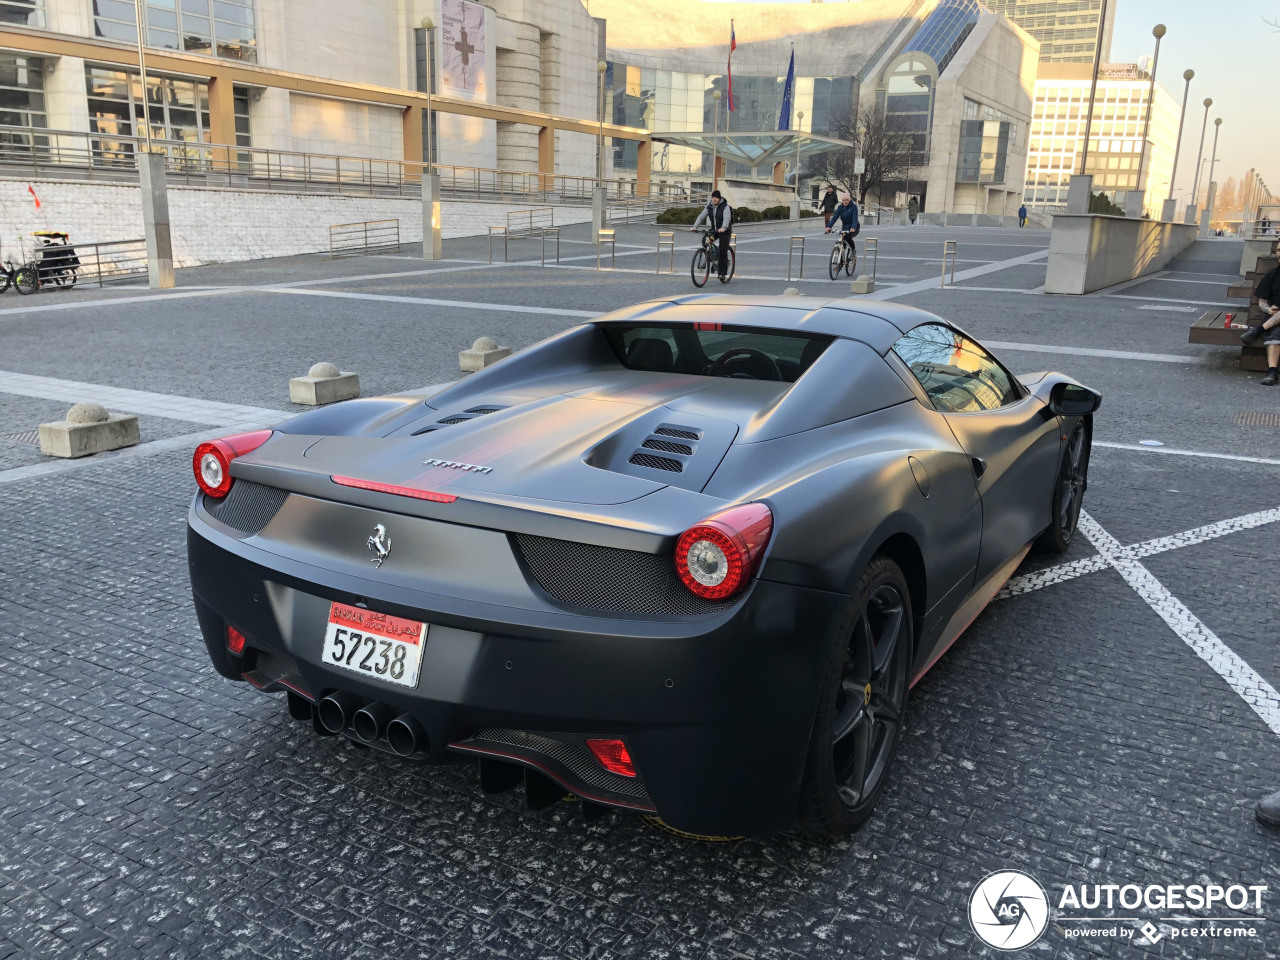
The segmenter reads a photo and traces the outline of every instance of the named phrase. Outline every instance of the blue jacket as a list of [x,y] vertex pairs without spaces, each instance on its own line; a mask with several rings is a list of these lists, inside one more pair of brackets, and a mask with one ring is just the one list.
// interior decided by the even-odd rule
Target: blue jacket
[[856,203],[851,201],[849,205],[840,204],[833,212],[831,225],[834,230],[838,221],[841,225],[841,229],[845,231],[853,229],[858,226],[858,211]]

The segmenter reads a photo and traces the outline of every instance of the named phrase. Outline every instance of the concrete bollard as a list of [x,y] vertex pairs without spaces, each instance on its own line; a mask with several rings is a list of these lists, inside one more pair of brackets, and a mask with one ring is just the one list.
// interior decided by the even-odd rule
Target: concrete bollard
[[795,287],[789,287],[783,290],[783,296],[800,296],[800,290]]
[[336,365],[326,362],[318,362],[311,367],[306,376],[291,378],[289,382],[289,391],[290,401],[295,404],[316,406],[357,398],[360,392],[359,378],[357,373],[340,371]]
[[868,294],[874,292],[875,286],[874,280],[866,274],[862,274],[858,277],[850,282],[850,290],[852,294]]
[[77,404],[70,408],[64,421],[40,424],[38,429],[41,453],[47,456],[75,458],[138,444],[140,437],[137,417],[132,415],[111,414],[98,403],[88,402]]
[[476,372],[505,358],[511,354],[511,348],[499,346],[496,340],[490,337],[481,337],[475,341],[472,348],[460,352],[459,357],[460,369],[465,372]]

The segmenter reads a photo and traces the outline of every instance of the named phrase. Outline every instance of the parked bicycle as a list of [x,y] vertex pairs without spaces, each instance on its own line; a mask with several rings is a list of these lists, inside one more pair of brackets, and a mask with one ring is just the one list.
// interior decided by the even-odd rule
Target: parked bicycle
[[735,251],[731,243],[732,239],[731,235],[722,241],[718,239],[717,235],[712,229],[703,233],[702,245],[694,253],[691,265],[691,280],[697,288],[703,287],[709,279],[713,264],[718,262],[718,242],[730,243],[727,253],[727,267],[725,275],[718,278],[723,283],[728,283],[734,275],[736,263]]
[[69,289],[75,286],[80,261],[74,247],[70,243],[68,234],[60,231],[40,230],[32,234],[39,239],[40,244],[36,251],[36,272],[39,285],[54,285]]
[[11,285],[21,294],[26,295],[36,292],[38,286],[38,273],[35,263],[29,262],[15,265],[11,258],[5,258],[0,267],[0,294],[7,292]]
[[856,244],[851,240],[846,243],[845,238],[851,231],[844,231],[832,250],[829,267],[829,275],[832,280],[837,279],[843,269],[847,277],[852,275],[857,263]]

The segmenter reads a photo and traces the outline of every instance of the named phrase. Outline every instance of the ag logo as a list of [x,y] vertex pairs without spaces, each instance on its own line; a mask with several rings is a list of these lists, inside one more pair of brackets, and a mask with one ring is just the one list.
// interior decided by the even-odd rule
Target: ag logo
[[969,902],[969,915],[971,927],[976,936],[985,943],[1001,950],[1011,951],[1025,948],[1039,939],[1047,927],[1049,911],[1047,897],[1042,887],[1029,875],[1016,871],[996,871],[986,877],[975,887]]

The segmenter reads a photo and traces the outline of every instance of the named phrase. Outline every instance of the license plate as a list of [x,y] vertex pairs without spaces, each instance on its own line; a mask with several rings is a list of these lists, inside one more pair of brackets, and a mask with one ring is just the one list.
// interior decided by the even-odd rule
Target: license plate
[[332,603],[324,641],[323,660],[325,664],[339,667],[371,678],[411,688],[417,687],[422,650],[427,632],[428,624],[337,603]]

